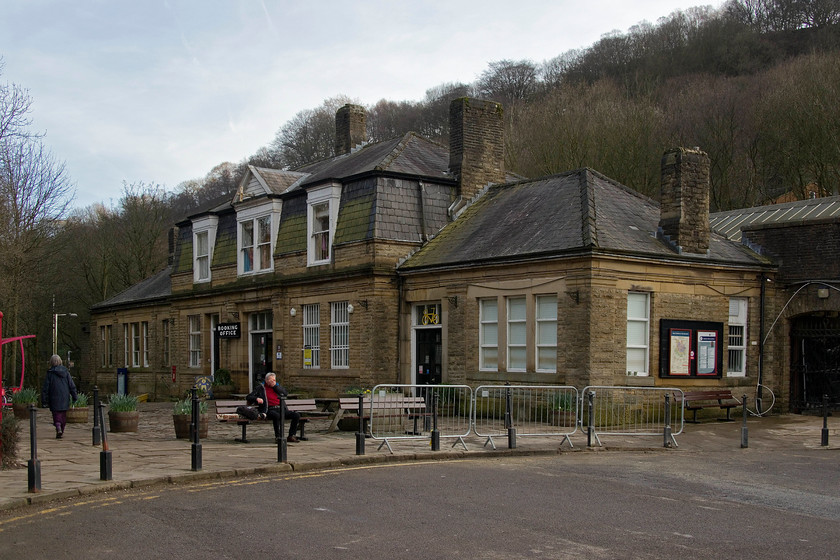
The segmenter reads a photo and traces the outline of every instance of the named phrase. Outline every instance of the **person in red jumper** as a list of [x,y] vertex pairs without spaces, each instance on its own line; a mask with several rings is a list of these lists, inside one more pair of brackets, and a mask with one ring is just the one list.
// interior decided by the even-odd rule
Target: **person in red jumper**
[[[248,405],[256,405],[259,413],[272,420],[274,426],[275,440],[281,439],[284,435],[280,432],[281,408],[280,396],[287,397],[288,393],[276,380],[276,375],[272,372],[265,374],[265,383],[256,387],[246,398]],[[290,420],[290,426],[287,441],[294,443],[299,441],[295,435],[300,421],[300,412],[290,411],[284,406],[285,418]]]

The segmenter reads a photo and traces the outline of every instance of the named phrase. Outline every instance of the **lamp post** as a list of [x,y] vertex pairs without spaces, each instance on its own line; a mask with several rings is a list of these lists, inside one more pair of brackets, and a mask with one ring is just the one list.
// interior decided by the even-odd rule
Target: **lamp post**
[[53,339],[52,354],[55,355],[57,354],[58,324],[58,317],[63,316],[78,317],[77,313],[58,313],[53,315]]

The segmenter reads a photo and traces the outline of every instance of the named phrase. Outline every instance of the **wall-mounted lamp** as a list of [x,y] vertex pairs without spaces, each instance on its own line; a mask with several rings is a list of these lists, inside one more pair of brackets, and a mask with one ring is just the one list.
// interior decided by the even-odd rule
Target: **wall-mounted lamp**
[[348,304],[347,306],[347,310],[348,314],[352,314],[354,311],[354,307],[352,304]]
[[357,303],[366,310],[368,309],[368,300],[366,299],[362,300],[358,300]]
[[291,317],[295,317],[296,315],[296,309],[293,307],[291,307],[289,312]]
[[819,288],[817,291],[817,297],[821,299],[825,299],[829,297],[829,290],[826,288]]
[[458,307],[458,296],[456,295],[454,296],[448,296],[448,300],[449,304],[456,308]]

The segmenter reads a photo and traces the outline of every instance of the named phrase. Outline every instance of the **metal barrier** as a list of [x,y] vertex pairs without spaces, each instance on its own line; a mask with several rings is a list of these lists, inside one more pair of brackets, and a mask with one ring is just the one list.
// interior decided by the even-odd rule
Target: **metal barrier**
[[509,437],[509,447],[515,447],[515,435],[530,436],[562,436],[561,444],[566,440],[573,447],[569,436],[577,432],[579,404],[579,391],[572,386],[489,385],[476,388],[473,409],[473,428],[476,435],[486,439],[484,445],[490,444],[496,449],[493,437]]
[[[599,435],[650,436],[663,436],[665,446],[678,445],[674,436],[681,434],[684,426],[684,410],[681,397],[679,405],[675,404],[674,394],[679,394],[682,398],[682,390],[675,388],[650,388],[603,386],[588,386],[583,391],[583,399],[588,403],[586,407],[581,406],[581,410],[587,409],[588,414],[582,414],[581,425],[586,427],[588,431],[587,445],[591,446],[592,437],[602,446]],[[675,431],[674,426],[680,427]]]
[[456,438],[453,447],[459,443],[467,450],[464,438],[471,432],[471,423],[473,396],[471,387],[464,385],[412,385],[387,384],[375,386],[366,405],[369,418],[370,434],[373,439],[382,440],[379,449],[386,445],[391,452],[390,440],[431,438],[433,443],[437,438]]

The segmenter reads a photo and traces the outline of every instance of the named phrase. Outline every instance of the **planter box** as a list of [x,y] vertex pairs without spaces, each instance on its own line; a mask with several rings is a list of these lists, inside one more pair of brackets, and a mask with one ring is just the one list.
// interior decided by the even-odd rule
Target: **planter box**
[[71,408],[67,410],[67,423],[87,423],[89,420],[89,407],[79,407],[77,408]]
[[110,432],[137,432],[139,423],[139,411],[128,411],[124,412],[110,411],[108,412]]
[[29,409],[30,403],[13,403],[12,406],[14,417],[20,420],[28,420],[30,417]]
[[[190,432],[191,414],[173,414],[173,419],[176,438],[181,439],[188,439],[190,436]],[[209,414],[199,414],[199,438],[207,438],[209,429]]]

